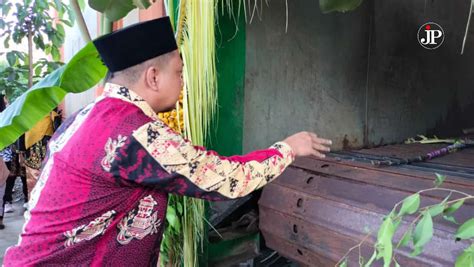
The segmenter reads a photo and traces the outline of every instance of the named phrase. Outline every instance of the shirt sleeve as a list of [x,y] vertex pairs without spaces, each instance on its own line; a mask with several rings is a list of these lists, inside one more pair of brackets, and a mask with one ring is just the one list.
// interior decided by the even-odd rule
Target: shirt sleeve
[[[295,156],[290,146],[283,142],[279,142],[264,150],[255,151],[244,156],[222,157],[213,151],[209,151],[202,147],[194,146],[160,121],[155,121],[146,124],[135,131],[129,138],[120,137],[122,146],[118,149],[112,161],[106,166],[116,179],[144,186],[153,186],[171,193],[212,200],[226,200],[242,197],[262,187],[273,180],[285,170],[294,160]],[[110,143],[114,143],[113,139]]]

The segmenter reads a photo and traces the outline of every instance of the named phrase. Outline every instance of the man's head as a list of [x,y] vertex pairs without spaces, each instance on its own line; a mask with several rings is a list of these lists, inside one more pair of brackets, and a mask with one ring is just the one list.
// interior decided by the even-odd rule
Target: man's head
[[96,39],[94,43],[103,61],[108,68],[110,73],[109,81],[123,85],[134,91],[144,98],[156,112],[167,111],[173,108],[177,101],[182,87],[182,62],[177,47],[171,23],[168,17],[161,18],[136,24]]
[[108,82],[116,83],[125,86],[134,91],[146,100],[149,105],[157,112],[165,112],[174,108],[178,100],[183,84],[182,76],[183,68],[183,64],[178,51],[176,50],[146,61],[142,63],[114,73],[109,78]]

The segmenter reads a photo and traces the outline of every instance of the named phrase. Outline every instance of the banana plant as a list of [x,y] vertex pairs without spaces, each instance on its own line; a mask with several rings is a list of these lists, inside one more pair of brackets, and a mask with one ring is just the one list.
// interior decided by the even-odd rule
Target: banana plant
[[0,150],[14,142],[24,133],[30,129],[39,121],[47,115],[63,100],[67,93],[79,93],[88,90],[98,83],[106,75],[106,68],[101,61],[97,51],[92,43],[88,43],[85,47],[78,52],[69,62],[48,75],[19,97],[0,114]]
[[[145,9],[150,6],[150,0],[88,0],[90,7],[101,13],[105,14],[108,19],[112,21],[118,20],[124,17],[131,11],[136,8]],[[323,13],[338,12],[345,12],[353,10],[357,8],[361,4],[363,0],[319,0],[320,8]],[[252,5],[246,1],[248,0],[238,0],[244,5]],[[253,0],[255,2],[262,1],[264,0]]]

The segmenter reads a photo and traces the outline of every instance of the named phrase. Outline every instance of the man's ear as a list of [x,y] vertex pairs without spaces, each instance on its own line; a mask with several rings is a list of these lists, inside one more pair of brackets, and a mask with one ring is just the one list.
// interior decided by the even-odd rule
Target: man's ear
[[146,85],[150,88],[155,91],[158,91],[159,77],[159,69],[154,66],[149,66],[151,67],[147,67],[145,73],[145,79]]

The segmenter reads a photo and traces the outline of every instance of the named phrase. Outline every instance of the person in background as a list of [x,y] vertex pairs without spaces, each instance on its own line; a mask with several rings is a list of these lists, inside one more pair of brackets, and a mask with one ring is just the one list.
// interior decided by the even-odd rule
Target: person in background
[[3,202],[3,196],[5,189],[6,181],[10,173],[8,169],[8,168],[3,160],[3,158],[1,158],[0,161],[0,215],[0,230],[3,230],[5,227],[3,221]]
[[[5,191],[8,182],[14,181],[14,176],[10,172],[11,168],[11,164],[13,157],[13,155],[11,147],[7,147],[0,151],[0,162],[1,166],[0,171],[0,199],[1,203],[0,212],[0,229],[4,229],[5,227],[3,223],[4,212],[6,212],[5,207]],[[4,111],[6,107],[6,104],[4,99],[4,95],[0,95],[1,100],[0,103],[0,112]]]
[[[6,182],[5,187],[4,193],[2,197],[3,203],[2,205],[4,213],[9,213],[14,212],[13,203],[13,192],[15,184],[17,177],[21,178],[25,202],[27,202],[28,194],[25,168],[22,163],[23,159],[23,152],[18,149],[21,138],[1,152],[0,152],[10,172],[10,174]],[[2,111],[8,106],[8,102],[6,96],[2,95]]]

